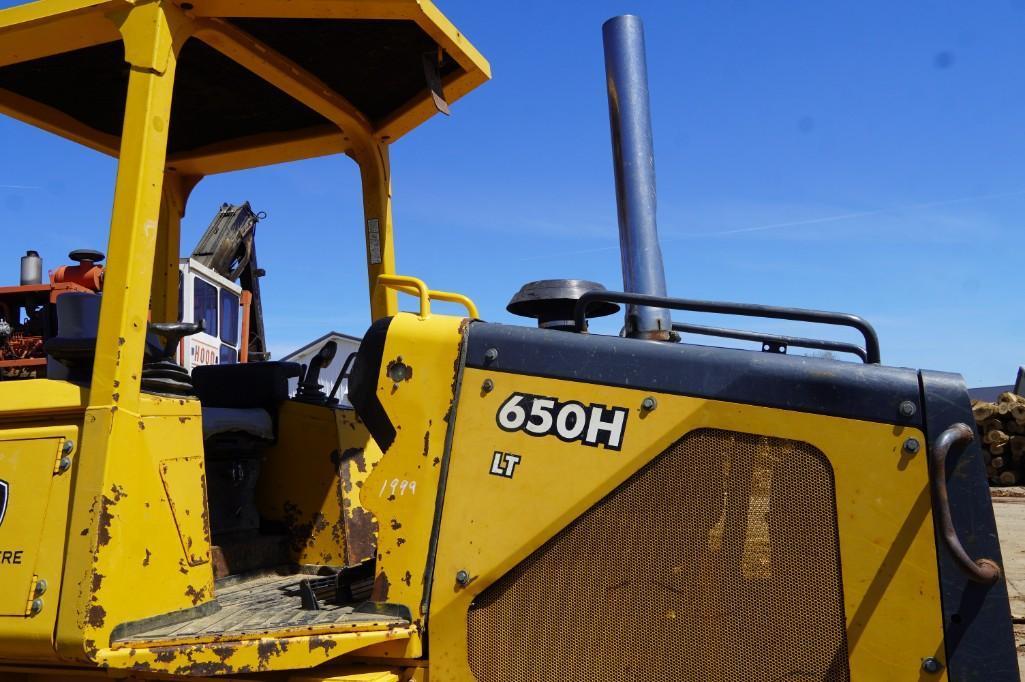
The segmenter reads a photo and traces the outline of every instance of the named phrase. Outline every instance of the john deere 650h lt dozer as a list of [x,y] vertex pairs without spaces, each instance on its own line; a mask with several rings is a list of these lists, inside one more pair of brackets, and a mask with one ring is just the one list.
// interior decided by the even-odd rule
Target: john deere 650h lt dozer
[[[428,0],[43,0],[0,12],[0,111],[120,159],[102,303],[64,318],[48,352],[69,367],[70,379],[0,383],[0,679],[16,681],[89,677],[270,679],[324,681],[914,680],[1017,680],[1008,605],[991,509],[963,382],[955,375],[883,367],[872,327],[851,315],[666,298],[654,221],[654,183],[642,40],[637,19],[620,16],[605,27],[626,294],[574,279],[526,284],[509,309],[538,319],[540,328],[483,323],[469,299],[394,273],[388,145],[487,79],[489,65]],[[348,153],[362,170],[372,324],[352,368],[349,411],[318,390],[315,360],[296,399],[287,399],[286,382],[299,368],[274,362],[182,370],[173,365],[174,342],[197,327],[176,321],[179,224],[191,188],[205,175],[327,154]],[[864,334],[865,347],[672,323],[670,309],[845,324]],[[678,343],[680,332],[759,339],[772,354]],[[614,312],[628,305],[624,337],[587,334],[587,318]],[[778,351],[800,344],[856,353],[863,363],[790,356]],[[456,301],[467,308],[466,318],[432,314],[432,300]],[[398,312],[398,291],[418,297],[417,313]]]

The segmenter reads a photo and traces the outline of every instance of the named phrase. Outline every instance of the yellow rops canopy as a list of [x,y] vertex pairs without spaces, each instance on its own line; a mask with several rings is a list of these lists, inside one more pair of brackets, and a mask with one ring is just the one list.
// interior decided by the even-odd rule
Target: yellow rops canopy
[[[428,0],[195,0],[162,4],[175,43],[179,43],[167,153],[167,166],[183,175],[197,176],[351,150],[354,139],[370,137],[388,144],[488,79],[490,67],[480,54]],[[115,156],[119,154],[130,68],[155,55],[133,56],[122,40],[134,3],[117,0],[44,0],[0,11],[0,112]]]
[[395,275],[388,145],[489,78],[488,63],[428,0],[43,0],[0,11],[0,112],[119,158],[90,401],[92,408],[139,411],[139,377],[147,322],[176,320],[180,224],[191,189],[206,175],[343,152],[351,156],[361,168],[370,312],[375,319],[397,313],[396,293],[381,275]]

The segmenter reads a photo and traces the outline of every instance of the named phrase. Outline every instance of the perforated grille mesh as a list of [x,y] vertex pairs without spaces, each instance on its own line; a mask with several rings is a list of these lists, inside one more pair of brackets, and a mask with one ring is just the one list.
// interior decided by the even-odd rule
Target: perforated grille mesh
[[468,616],[469,665],[479,682],[559,681],[618,682],[640,680],[765,681],[849,680],[836,522],[835,495],[831,468],[821,452],[804,443],[704,428],[688,434],[476,598]]

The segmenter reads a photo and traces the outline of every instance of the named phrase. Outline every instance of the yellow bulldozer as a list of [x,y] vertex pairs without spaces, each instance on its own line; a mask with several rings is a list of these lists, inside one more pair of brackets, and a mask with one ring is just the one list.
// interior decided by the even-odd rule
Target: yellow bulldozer
[[[485,322],[470,299],[395,273],[388,147],[491,77],[487,61],[429,0],[42,0],[0,11],[0,112],[119,159],[103,292],[65,295],[47,355],[67,368],[67,378],[0,383],[0,680],[16,682],[97,678],[267,680],[295,682],[607,682],[651,680],[1018,680],[1006,587],[983,465],[964,383],[958,375],[883,366],[873,327],[856,315],[668,298],[654,222],[655,192],[642,31],[637,17],[614,17],[604,27],[625,291],[572,279],[526,283],[508,308],[537,322],[508,325]],[[371,327],[343,371],[353,409],[319,387],[319,373],[337,350],[328,343],[304,371],[294,398],[286,387],[302,368],[277,361],[181,369],[174,349],[202,326],[178,320],[179,227],[190,192],[204,176],[329,154],[348,154],[361,170]],[[673,322],[675,309],[854,327],[865,339],[860,345]],[[626,309],[621,335],[590,333],[587,320],[620,311]],[[757,340],[764,352],[693,343],[708,336]],[[799,345],[853,355],[855,363],[786,353]],[[461,317],[431,311],[437,300],[465,307]],[[412,312],[400,312],[398,294],[412,295]]]

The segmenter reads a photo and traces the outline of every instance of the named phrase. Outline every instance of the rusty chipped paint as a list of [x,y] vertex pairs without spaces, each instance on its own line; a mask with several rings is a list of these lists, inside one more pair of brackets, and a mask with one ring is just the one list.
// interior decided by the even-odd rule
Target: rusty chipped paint
[[372,595],[372,600],[379,602],[387,602],[390,589],[390,583],[387,574],[383,572],[379,572],[375,578]]
[[208,593],[208,586],[202,586],[198,590],[190,584],[185,591],[185,596],[189,598],[194,606],[208,600],[210,596]]
[[324,632],[312,634],[188,644],[110,648],[97,651],[97,659],[106,668],[194,677],[233,675],[312,667],[369,646],[407,639],[416,635],[416,629],[411,626],[381,626],[377,629],[348,632]]

